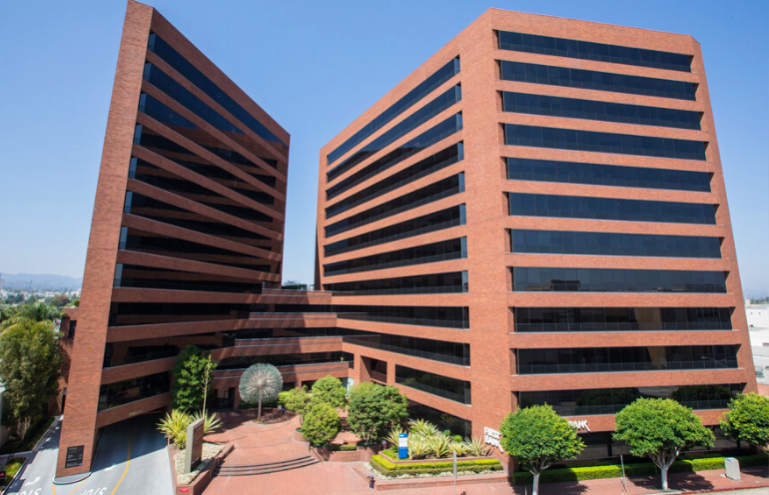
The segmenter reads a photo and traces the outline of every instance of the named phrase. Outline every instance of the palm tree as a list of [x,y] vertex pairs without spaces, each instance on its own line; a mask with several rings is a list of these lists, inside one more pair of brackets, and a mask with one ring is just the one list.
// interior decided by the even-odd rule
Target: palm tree
[[29,321],[35,323],[46,321],[52,321],[62,317],[62,311],[58,308],[48,305],[43,302],[36,302],[31,304],[26,304],[18,308],[14,313],[3,314],[0,318],[1,323],[0,329],[4,329],[23,321]]
[[252,403],[258,403],[258,413],[257,422],[261,422],[261,408],[263,402],[270,402],[276,400],[282,388],[283,384],[282,376],[275,366],[265,363],[261,363],[250,366],[241,377],[239,384],[239,390],[242,400]]

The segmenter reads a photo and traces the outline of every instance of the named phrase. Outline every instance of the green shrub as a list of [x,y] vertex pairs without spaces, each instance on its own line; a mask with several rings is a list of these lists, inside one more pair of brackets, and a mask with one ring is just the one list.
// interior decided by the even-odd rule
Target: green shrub
[[357,446],[358,445],[345,443],[346,444],[331,444],[330,446],[330,450],[333,451],[344,451],[342,452],[351,451],[355,451],[357,450]]
[[[404,464],[397,464],[390,461],[380,455],[376,455],[371,458],[370,463],[372,467],[385,476],[396,476],[404,474],[438,474],[453,471],[453,462],[424,462]],[[495,459],[483,459],[479,460],[457,461],[457,467],[458,471],[476,473],[491,470],[497,471],[502,469],[501,463]]]
[[[605,465],[601,466],[594,466],[554,469],[542,472],[540,482],[545,483],[580,481],[595,479],[617,478],[622,476],[622,469],[620,465]],[[699,459],[677,461],[670,467],[669,473],[691,472],[720,469],[724,468],[724,457],[712,457]],[[625,465],[625,475],[629,477],[636,476],[651,476],[660,474],[659,469],[651,462]],[[763,465],[767,464],[767,456],[760,454],[759,455],[741,456],[736,457],[740,463],[741,468]],[[513,473],[512,478],[513,484],[532,484],[532,474],[524,471]]]

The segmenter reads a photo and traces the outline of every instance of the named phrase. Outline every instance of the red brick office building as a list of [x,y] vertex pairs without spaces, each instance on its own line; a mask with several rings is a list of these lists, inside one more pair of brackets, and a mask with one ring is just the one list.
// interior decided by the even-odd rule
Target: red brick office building
[[612,414],[637,397],[672,397],[694,408],[708,425],[714,425],[732,393],[756,390],[736,256],[703,59],[699,44],[689,36],[491,9],[487,11],[320,150],[317,287],[332,291],[334,305],[359,306],[367,321],[342,320],[347,328],[437,341],[432,356],[408,356],[382,350],[354,349],[356,380],[373,378],[399,386],[412,400],[470,421],[474,436],[496,429],[505,415],[516,408],[545,402],[579,425],[594,454],[611,455]]
[[280,291],[289,135],[152,7],[129,1],[117,66],[88,249],[81,305],[62,324],[62,344],[67,353],[66,401],[57,477],[88,472],[100,428],[170,406],[171,369],[180,350],[191,343],[209,351],[218,364],[214,382],[217,408],[238,407],[237,383],[244,368],[258,360],[275,363],[289,388],[330,374],[354,383],[367,380],[397,385],[409,397],[414,411],[456,431],[480,436],[518,406],[549,402],[563,415],[586,424],[593,457],[611,456],[612,413],[639,396],[673,397],[694,408],[713,426],[731,394],[755,387],[738,271],[701,53],[692,37],[493,10],[488,11],[321,150],[316,279],[315,292]]

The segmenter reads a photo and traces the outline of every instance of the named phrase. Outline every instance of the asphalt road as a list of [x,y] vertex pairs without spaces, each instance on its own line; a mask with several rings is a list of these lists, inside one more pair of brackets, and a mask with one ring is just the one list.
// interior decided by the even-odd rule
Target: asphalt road
[[144,416],[105,427],[99,441],[91,476],[79,483],[68,485],[52,485],[58,453],[59,424],[44,442],[40,449],[13,482],[6,493],[12,495],[126,495],[131,494],[154,495],[169,495],[173,493],[171,475],[165,440],[155,428],[158,416]]

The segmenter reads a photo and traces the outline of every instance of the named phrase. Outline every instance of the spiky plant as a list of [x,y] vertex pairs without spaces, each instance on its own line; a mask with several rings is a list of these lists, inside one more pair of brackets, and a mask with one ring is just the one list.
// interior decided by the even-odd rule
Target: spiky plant
[[426,439],[420,435],[410,435],[408,441],[409,459],[414,460],[427,458],[431,451],[431,450]]
[[420,435],[424,437],[429,437],[440,434],[440,431],[437,426],[430,422],[423,419],[418,419],[415,421],[410,421],[410,430],[412,434]]
[[246,370],[241,377],[239,384],[239,390],[242,400],[252,403],[257,403],[258,407],[257,422],[261,422],[261,411],[263,402],[271,402],[277,400],[279,394],[282,389],[283,383],[282,376],[275,366],[267,363],[260,363],[251,366]]
[[464,443],[465,443],[467,453],[474,457],[485,457],[490,455],[491,451],[490,447],[486,444],[482,438],[478,437],[474,437],[471,439],[466,439]]
[[192,417],[192,422],[196,421],[202,418],[204,419],[204,434],[208,434],[213,432],[222,426],[222,423],[215,413],[208,414],[204,416],[199,412],[196,412]]
[[457,456],[460,457],[464,456],[467,452],[467,446],[464,442],[460,442],[454,441],[450,443],[450,452],[456,452]]
[[400,427],[395,427],[397,428],[393,428],[385,438],[385,439],[392,447],[397,448],[399,444],[399,434],[407,432]]
[[451,454],[452,440],[445,436],[446,435],[437,434],[426,439],[427,444],[433,456],[438,459],[447,457]]
[[181,410],[174,409],[169,413],[158,423],[157,427],[170,442],[176,445],[179,449],[184,449],[186,445],[186,438],[187,428],[192,421],[192,416]]

